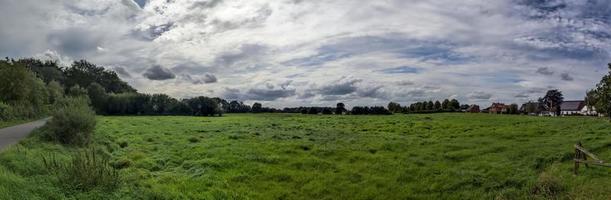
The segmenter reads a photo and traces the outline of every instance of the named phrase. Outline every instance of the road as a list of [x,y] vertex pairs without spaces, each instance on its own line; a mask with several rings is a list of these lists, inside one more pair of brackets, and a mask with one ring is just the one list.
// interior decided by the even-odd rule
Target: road
[[47,119],[43,119],[36,121],[27,123],[15,126],[0,129],[0,150],[2,150],[11,145],[16,143],[22,139],[26,137],[35,129],[44,125],[49,118],[45,118]]

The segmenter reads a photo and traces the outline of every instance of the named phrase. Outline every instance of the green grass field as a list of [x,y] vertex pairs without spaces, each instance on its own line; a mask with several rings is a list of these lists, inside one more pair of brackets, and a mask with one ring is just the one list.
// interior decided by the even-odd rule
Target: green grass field
[[581,167],[579,176],[572,175],[573,144],[581,140],[584,146],[603,159],[611,160],[611,123],[602,119],[578,117],[564,117],[554,118],[476,114],[454,114],[367,116],[313,116],[297,114],[245,114],[220,117],[99,117],[95,135],[95,150],[110,159],[110,164],[119,169],[120,185],[112,191],[103,189],[77,190],[57,184],[59,178],[43,165],[42,157],[56,157],[64,160],[77,149],[41,141],[36,135],[0,154],[0,199],[255,199],[609,199],[611,195],[611,168]]

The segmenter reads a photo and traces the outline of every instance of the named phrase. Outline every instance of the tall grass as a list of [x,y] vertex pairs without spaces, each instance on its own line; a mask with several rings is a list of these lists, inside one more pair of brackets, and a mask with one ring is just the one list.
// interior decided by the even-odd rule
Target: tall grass
[[94,149],[90,149],[77,152],[73,154],[68,162],[58,159],[52,154],[42,158],[45,167],[53,173],[56,174],[60,183],[70,189],[82,191],[87,191],[96,188],[100,188],[106,190],[110,190],[114,189],[119,185],[120,179],[118,171],[111,167],[108,160],[98,155]]

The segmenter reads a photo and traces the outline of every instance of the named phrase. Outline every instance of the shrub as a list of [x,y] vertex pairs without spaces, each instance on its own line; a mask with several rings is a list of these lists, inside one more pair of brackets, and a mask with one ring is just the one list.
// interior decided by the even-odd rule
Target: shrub
[[8,120],[12,118],[11,114],[9,113],[10,107],[9,105],[4,103],[0,101],[0,120]]
[[94,111],[88,106],[88,99],[83,97],[76,97],[72,98],[67,98],[63,99],[56,105],[57,109],[53,115],[53,118],[46,124],[46,138],[59,142],[63,144],[81,146],[89,144],[91,136],[96,124]]
[[68,188],[81,191],[88,191],[95,188],[99,188],[107,190],[111,190],[117,187],[119,183],[119,172],[109,164],[108,159],[102,158],[97,154],[95,150],[91,149],[92,150],[86,150],[73,154],[68,162],[59,160],[54,157],[43,157],[43,162],[46,168],[58,176],[58,179],[61,184]]

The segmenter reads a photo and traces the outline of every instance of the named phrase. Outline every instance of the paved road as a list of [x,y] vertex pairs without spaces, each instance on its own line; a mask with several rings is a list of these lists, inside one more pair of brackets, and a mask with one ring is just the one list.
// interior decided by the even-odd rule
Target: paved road
[[43,119],[36,121],[28,123],[10,127],[0,129],[0,150],[1,150],[9,146],[16,143],[22,139],[28,136],[32,130],[33,130],[44,125],[49,118],[45,118],[47,119]]

